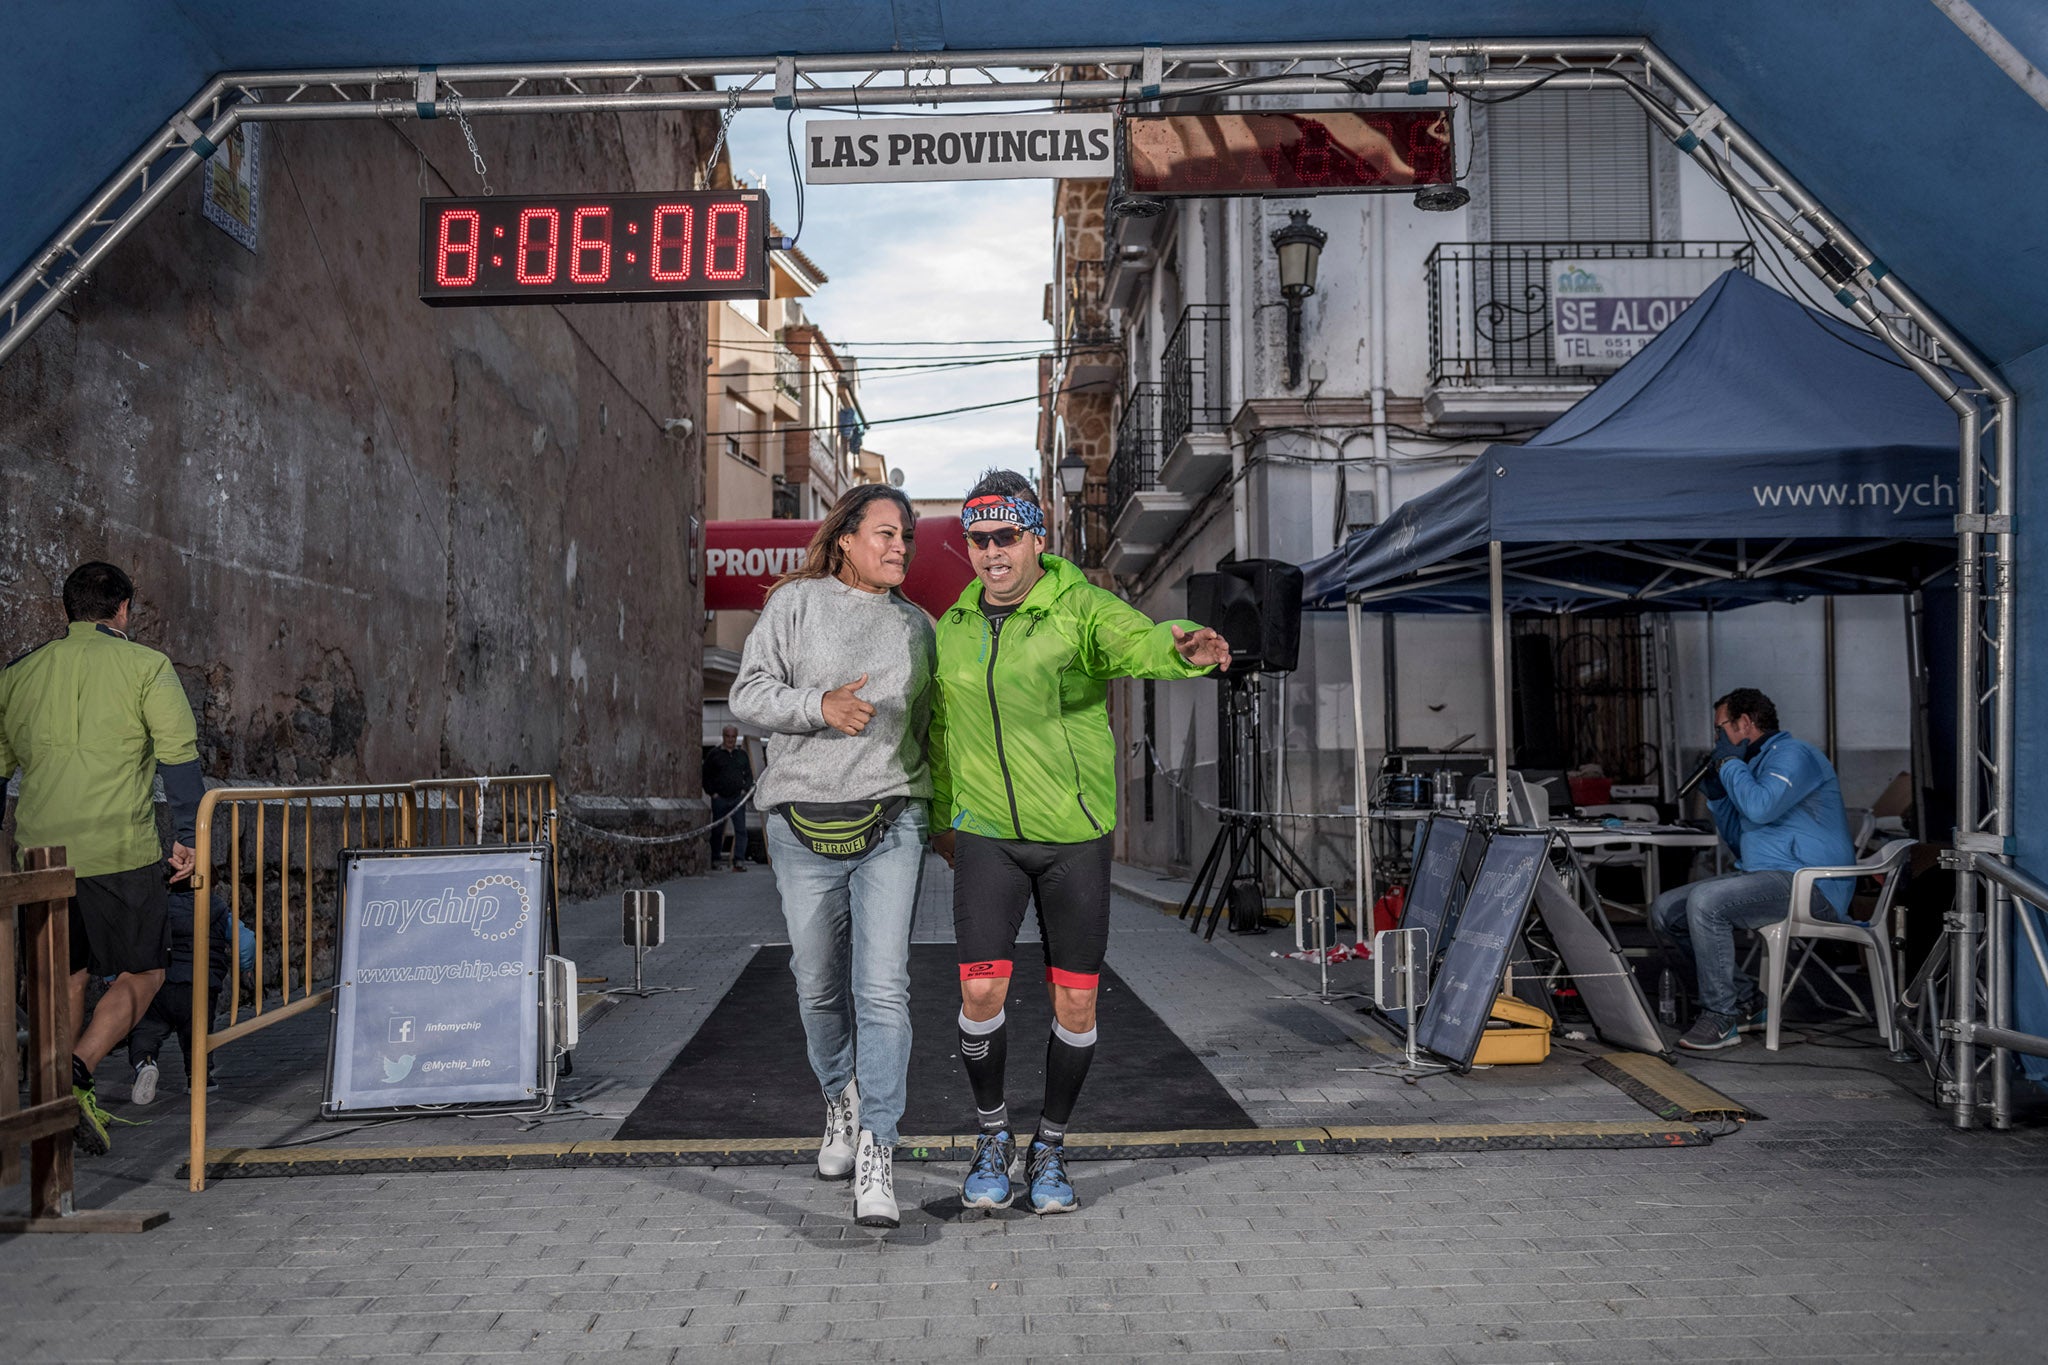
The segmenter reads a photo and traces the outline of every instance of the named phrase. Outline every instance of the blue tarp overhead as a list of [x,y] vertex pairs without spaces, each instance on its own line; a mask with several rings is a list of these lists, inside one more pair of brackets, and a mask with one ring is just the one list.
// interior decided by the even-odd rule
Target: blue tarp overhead
[[[807,54],[1404,39],[1413,34],[1482,38],[1644,35],[1655,42],[1995,363],[2048,345],[2048,115],[1928,0],[1862,0],[1856,5],[1724,0],[1271,0],[1042,0],[1007,6],[957,0],[849,0],[778,7],[745,0],[444,0],[428,5],[366,0],[101,0],[88,6],[0,0],[8,44],[0,59],[0,119],[10,134],[0,164],[0,275],[12,277],[96,188],[216,73],[228,71]],[[1976,8],[2037,66],[2048,68],[2048,7],[2035,0],[1974,0]]]
[[1869,335],[1805,307],[1736,270],[1718,278],[1681,317],[1597,389],[1523,446],[1494,445],[1454,478],[1305,568],[1307,604],[1328,609],[1352,597],[1382,611],[1483,611],[1489,607],[1487,543],[1504,542],[1509,606],[1516,610],[1725,606],[1822,594],[1901,591],[1953,562],[1958,427],[1955,415],[1918,376]]

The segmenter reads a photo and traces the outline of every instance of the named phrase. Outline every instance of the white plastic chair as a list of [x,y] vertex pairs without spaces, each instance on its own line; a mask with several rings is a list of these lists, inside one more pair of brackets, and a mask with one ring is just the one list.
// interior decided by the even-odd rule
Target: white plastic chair
[[[1900,1045],[1893,1010],[1896,993],[1890,959],[1889,924],[1893,904],[1904,881],[1903,867],[1915,841],[1903,838],[1889,842],[1872,857],[1849,866],[1804,868],[1794,872],[1788,918],[1757,930],[1766,955],[1764,988],[1769,1012],[1765,1047],[1778,1052],[1784,1001],[1788,990],[1787,961],[1791,940],[1837,940],[1860,946],[1874,996],[1872,1005],[1880,1032],[1889,1049],[1897,1051]],[[1844,922],[1819,918],[1810,909],[1815,886],[1822,879],[1876,876],[1884,881],[1870,920]],[[1823,961],[1818,965],[1854,1000],[1854,991]],[[1817,961],[1809,945],[1792,978]]]
[[1902,836],[1907,833],[1903,818],[1912,806],[1911,776],[1901,772],[1879,795],[1870,807],[1864,810],[1853,843],[1857,857],[1862,857],[1877,844],[1879,835]]

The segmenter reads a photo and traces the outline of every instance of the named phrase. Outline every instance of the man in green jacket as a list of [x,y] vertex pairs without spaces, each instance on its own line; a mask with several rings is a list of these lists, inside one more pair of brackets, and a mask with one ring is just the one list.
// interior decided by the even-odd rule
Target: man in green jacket
[[939,692],[930,730],[937,849],[955,867],[954,914],[961,980],[960,1050],[975,1096],[980,1137],[961,1195],[967,1208],[1006,1208],[1014,1197],[1017,1155],[1004,1095],[1005,1004],[1018,932],[1028,903],[1036,897],[1055,1026],[1047,1048],[1045,1104],[1023,1166],[1030,1207],[1040,1215],[1068,1211],[1077,1201],[1065,1167],[1063,1140],[1096,1044],[1095,996],[1108,937],[1112,829],[1115,821],[1115,744],[1105,709],[1108,682],[1121,677],[1190,678],[1230,665],[1230,647],[1215,631],[1187,622],[1155,623],[1057,556],[1045,554],[1044,516],[1028,479],[1000,469],[984,475],[964,503],[962,519],[977,577],[939,620],[936,645]]
[[[196,750],[196,727],[189,703],[167,656],[127,639],[133,584],[120,568],[96,561],[76,568],[63,587],[68,633],[12,661],[0,674],[0,785],[20,766],[16,842],[19,847],[61,846],[78,877],[70,912],[73,1079],[80,1110],[75,1144],[93,1156],[110,1150],[106,1115],[95,1096],[93,1070],[129,1034],[162,984],[171,949],[167,880],[187,880],[195,867],[194,827],[203,787]],[[162,772],[175,838],[168,861],[161,850],[152,801],[153,779]],[[85,1026],[85,986],[90,975],[115,978]]]

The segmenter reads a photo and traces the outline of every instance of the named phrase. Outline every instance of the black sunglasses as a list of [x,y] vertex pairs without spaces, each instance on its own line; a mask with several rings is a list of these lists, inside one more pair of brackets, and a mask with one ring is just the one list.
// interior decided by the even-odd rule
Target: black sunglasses
[[986,549],[991,547],[1008,548],[1018,543],[1027,534],[1023,529],[1014,527],[991,532],[983,532],[969,531],[965,533],[968,541],[977,548]]

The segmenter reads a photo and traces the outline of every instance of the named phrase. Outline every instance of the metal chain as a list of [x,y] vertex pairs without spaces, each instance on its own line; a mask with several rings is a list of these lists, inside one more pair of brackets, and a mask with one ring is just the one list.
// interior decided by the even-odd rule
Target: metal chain
[[751,783],[738,799],[742,804],[727,815],[697,828],[679,833],[657,836],[642,836],[614,832],[578,819],[564,812],[558,817],[565,823],[574,825],[599,837],[623,843],[647,845],[658,845],[676,843],[698,838],[736,819],[745,819],[745,802],[755,788]]
[[1241,810],[1204,800],[1183,784],[1174,772],[1165,768],[1158,758],[1156,747],[1150,739],[1141,742],[1153,769],[1165,778],[1169,786],[1198,806],[1213,813],[1237,817],[1278,818],[1356,822],[1358,818],[1357,813],[1318,813],[1283,811],[1261,811]]
[[474,170],[482,182],[484,195],[489,198],[494,192],[489,182],[486,164],[469,122],[462,111],[460,96],[451,92],[449,99],[450,109],[456,119],[472,157]]
[[711,173],[725,144],[730,125],[738,112],[741,88],[736,85],[730,88],[726,106],[722,113],[719,132],[709,155],[697,174],[698,189],[708,188]]

